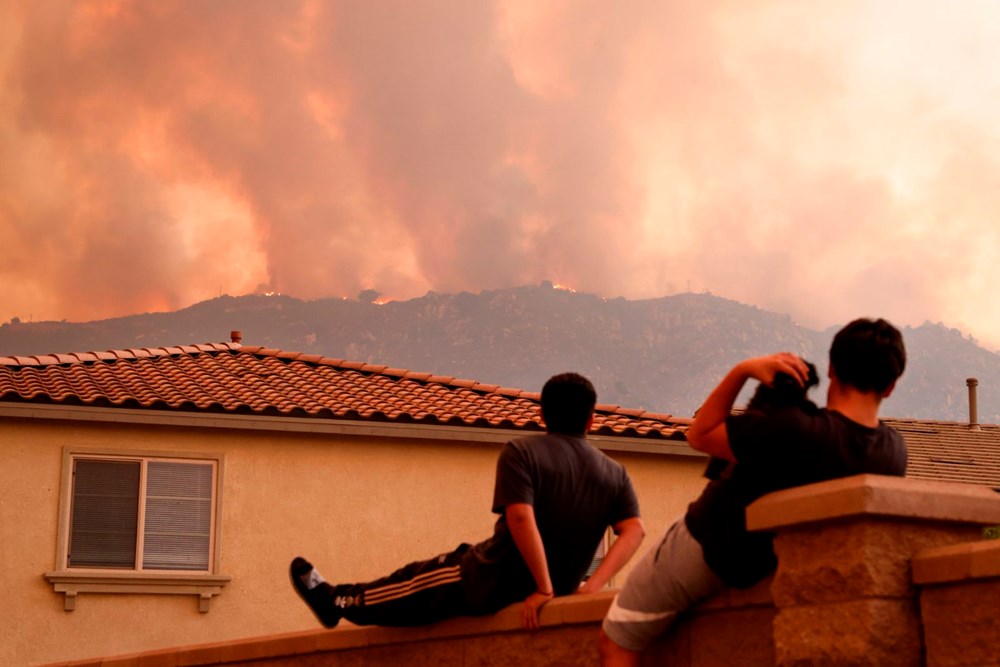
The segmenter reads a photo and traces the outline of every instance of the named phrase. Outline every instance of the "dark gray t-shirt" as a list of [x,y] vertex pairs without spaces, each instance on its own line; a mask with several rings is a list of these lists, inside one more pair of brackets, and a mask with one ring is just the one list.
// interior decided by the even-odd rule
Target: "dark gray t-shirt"
[[584,577],[606,528],[623,520],[639,516],[638,502],[625,468],[589,444],[584,438],[553,434],[519,438],[508,442],[498,459],[492,511],[500,515],[491,538],[472,547],[463,560],[463,576],[470,601],[475,609],[520,600],[535,590],[535,583],[511,536],[504,514],[507,505],[521,503],[532,504],[545,552],[556,596],[574,592]]
[[906,472],[907,454],[902,435],[882,423],[876,428],[863,426],[834,411],[816,408],[785,407],[751,411],[729,417],[727,423],[729,442],[737,463],[731,465],[722,478],[709,483],[699,498],[689,506],[686,518],[687,529],[703,547],[706,563],[728,585],[741,588],[752,585],[772,572],[776,564],[771,533],[746,531],[745,507],[761,496],[774,491],[864,473],[902,476]]

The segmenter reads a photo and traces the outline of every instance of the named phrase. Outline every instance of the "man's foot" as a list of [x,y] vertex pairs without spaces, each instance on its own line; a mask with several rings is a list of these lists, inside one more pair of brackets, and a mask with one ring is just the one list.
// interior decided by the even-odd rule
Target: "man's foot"
[[313,566],[305,558],[297,557],[290,564],[290,576],[293,586],[298,594],[307,604],[321,623],[328,628],[334,628],[342,617],[342,609],[334,604],[333,588],[327,583]]

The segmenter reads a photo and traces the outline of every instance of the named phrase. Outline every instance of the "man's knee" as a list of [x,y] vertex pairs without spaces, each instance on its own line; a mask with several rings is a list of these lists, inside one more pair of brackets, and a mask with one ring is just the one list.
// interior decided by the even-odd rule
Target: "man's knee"
[[621,647],[608,636],[603,629],[600,630],[599,649],[602,667],[637,667],[639,664],[640,656],[639,652],[634,651]]

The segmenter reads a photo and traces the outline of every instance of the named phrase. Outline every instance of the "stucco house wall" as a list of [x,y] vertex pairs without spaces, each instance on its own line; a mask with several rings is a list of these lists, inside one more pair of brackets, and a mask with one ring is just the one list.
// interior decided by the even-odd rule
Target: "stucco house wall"
[[[383,575],[401,564],[488,537],[495,517],[489,511],[496,458],[505,439],[515,432],[437,426],[440,437],[428,437],[428,427],[418,425],[397,429],[398,434],[309,433],[304,420],[286,420],[295,428],[256,427],[269,418],[245,418],[248,428],[218,427],[206,416],[206,427],[184,423],[114,423],[100,410],[101,419],[0,418],[0,459],[4,460],[0,493],[0,587],[6,603],[0,607],[0,664],[26,665],[317,628],[317,623],[289,586],[286,568],[293,555],[307,555],[330,580],[362,580]],[[232,579],[201,614],[197,595],[80,593],[73,611],[64,611],[64,599],[42,575],[55,569],[64,447],[83,447],[118,452],[222,454],[220,549],[219,573]],[[701,457],[622,451],[629,447],[611,442],[611,455],[626,465],[636,486],[648,530],[647,548],[703,486]]]

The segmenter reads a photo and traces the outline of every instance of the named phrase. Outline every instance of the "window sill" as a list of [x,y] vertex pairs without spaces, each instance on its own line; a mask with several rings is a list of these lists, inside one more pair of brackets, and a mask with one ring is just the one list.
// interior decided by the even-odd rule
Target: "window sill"
[[221,594],[223,587],[230,582],[231,577],[208,574],[173,574],[138,572],[70,571],[53,571],[44,574],[45,579],[52,584],[55,592],[65,594],[64,609],[72,612],[75,608],[76,598],[79,593],[122,594],[174,594],[199,596],[199,612],[208,613],[211,600],[214,596]]

